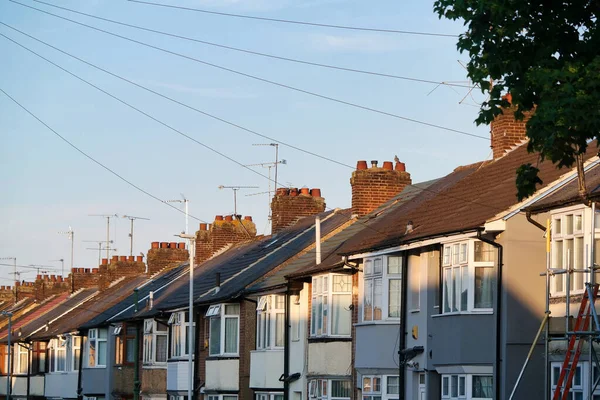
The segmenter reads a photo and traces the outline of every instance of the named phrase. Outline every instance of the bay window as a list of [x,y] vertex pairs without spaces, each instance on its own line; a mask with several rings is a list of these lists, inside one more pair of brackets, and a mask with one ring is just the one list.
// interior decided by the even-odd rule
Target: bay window
[[310,332],[312,337],[327,336],[349,336],[351,331],[352,278],[352,275],[334,274],[327,274],[313,277],[312,281],[311,328]]
[[349,400],[352,394],[352,385],[350,380],[332,379],[313,379],[308,381],[309,389],[308,397],[312,400]]
[[[584,249],[584,227],[583,210],[552,215],[552,256],[551,258],[552,268],[559,269],[571,269],[580,271],[571,274],[570,281],[570,292],[583,293],[584,287],[585,274],[581,271],[585,268],[584,261],[585,250]],[[552,277],[551,291],[553,295],[561,295],[566,293],[566,275],[562,274],[557,274]]]
[[257,349],[284,348],[285,324],[285,296],[281,295],[267,295],[259,298],[257,304],[257,341],[256,345]]
[[476,240],[468,240],[443,245],[443,267],[442,276],[443,298],[442,313],[454,313],[480,311],[491,311],[493,307],[493,299],[495,276],[495,248],[490,244]]
[[50,340],[47,351],[48,352],[49,373],[60,372],[67,372],[67,339],[59,337],[59,338]]
[[171,357],[178,358],[186,357],[189,353],[190,346],[189,321],[189,313],[182,311],[173,313],[170,318],[168,323],[171,325]]
[[87,356],[87,366],[90,368],[102,368],[106,367],[107,343],[107,330],[102,328],[98,329],[90,329],[88,332],[88,339],[86,348]]
[[115,365],[132,365],[135,361],[135,346],[137,345],[135,341],[136,329],[137,329],[135,325],[130,325],[125,324],[116,326],[114,330],[115,338]]
[[143,362],[145,365],[164,364],[167,360],[167,343],[168,329],[167,325],[159,321],[152,319],[148,319],[144,321],[143,354]]
[[363,322],[387,320],[399,320],[400,316],[401,308],[402,268],[402,258],[398,256],[381,256],[372,258],[365,259],[363,274],[363,297],[362,318]]
[[79,369],[80,356],[81,346],[81,336],[68,336],[67,339],[67,371],[77,372]]
[[[50,340],[47,346],[39,347],[37,351],[34,346],[34,361],[37,357],[37,364],[38,372],[43,372],[47,359],[48,365],[48,371],[52,373],[55,372],[77,372],[79,369],[79,365],[81,346],[81,336],[75,336],[67,335]],[[41,354],[41,348],[46,348],[47,356]]]
[[205,317],[210,318],[209,325],[209,356],[237,356],[239,344],[239,328],[240,304],[218,304],[216,305],[210,305]]
[[492,399],[494,395],[493,386],[493,377],[489,375],[461,374],[444,374],[442,377],[442,399],[449,399],[453,400],[466,399]]
[[391,375],[392,376],[363,375],[362,380],[362,390],[363,400],[391,400],[399,398],[399,377]]

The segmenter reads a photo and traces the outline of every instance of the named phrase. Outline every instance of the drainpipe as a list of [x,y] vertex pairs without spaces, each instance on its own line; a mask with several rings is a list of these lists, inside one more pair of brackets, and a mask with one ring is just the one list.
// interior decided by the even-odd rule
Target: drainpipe
[[27,345],[28,355],[28,360],[32,360],[32,362],[28,362],[27,375],[27,377],[26,398],[29,399],[30,397],[30,388],[31,382],[30,384],[31,374],[31,365],[34,360],[31,354],[31,348],[32,344],[30,344],[31,346]]
[[495,377],[494,381],[495,385],[495,399],[501,399],[501,382],[500,378],[501,358],[501,323],[502,301],[502,285],[503,247],[499,243],[482,237],[482,230],[477,230],[477,239],[496,248],[498,254],[497,263],[496,302],[496,349],[495,372]]
[[526,214],[526,220],[535,226],[539,229],[545,232],[546,231],[546,227],[538,222],[532,219],[531,216],[531,211],[527,211]]
[[285,328],[284,333],[284,382],[284,400],[290,400],[289,391],[289,373],[290,351],[290,332],[289,334],[290,326],[290,284],[288,280],[286,287],[285,298],[285,305],[284,324]]
[[[140,396],[140,386],[141,388],[140,379],[140,372],[139,349],[139,324],[136,324],[135,331],[135,336],[134,343],[135,343],[134,350],[134,377],[133,400],[139,400]],[[138,288],[134,288],[134,313],[138,313],[138,307],[139,295]]]
[[406,391],[405,378],[405,371],[406,369],[404,356],[401,356],[401,351],[405,349],[406,345],[406,330],[407,308],[406,304],[407,300],[407,295],[408,281],[407,277],[408,263],[408,255],[406,251],[402,257],[402,268],[401,309],[401,318],[399,326],[400,333],[399,342],[399,356],[400,360],[399,365],[399,400],[404,400]]
[[194,319],[195,323],[194,330],[195,331],[194,335],[193,361],[193,377],[192,382],[194,382],[194,386],[192,389],[192,399],[197,398],[195,386],[196,378],[198,375],[200,359],[200,355],[199,353],[201,348],[200,337],[200,330],[201,322],[200,318],[201,314],[199,306],[195,310],[196,315]]
[[82,400],[83,399],[82,378],[83,356],[84,351],[83,347],[84,341],[84,337],[82,333],[79,337],[80,337],[80,345],[79,364],[78,373],[77,394],[77,398],[78,400]]

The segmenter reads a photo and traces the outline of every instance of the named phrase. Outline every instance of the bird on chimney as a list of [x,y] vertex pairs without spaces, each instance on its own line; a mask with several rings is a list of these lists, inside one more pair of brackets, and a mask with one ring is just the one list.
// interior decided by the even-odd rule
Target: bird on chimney
[[394,157],[394,161],[397,163],[401,161],[400,160],[396,154]]

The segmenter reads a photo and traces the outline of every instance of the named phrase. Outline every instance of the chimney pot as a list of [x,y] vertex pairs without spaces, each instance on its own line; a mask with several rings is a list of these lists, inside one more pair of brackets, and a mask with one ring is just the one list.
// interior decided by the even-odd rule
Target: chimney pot
[[177,243],[175,242],[170,242],[169,247],[169,248],[173,249],[177,248]]
[[252,216],[246,216],[245,215],[244,220],[249,221],[253,221]]
[[54,275],[50,275],[50,280],[54,282],[55,280],[56,282],[56,276]]
[[151,242],[151,248],[154,249],[158,249],[159,247],[159,242]]
[[216,215],[215,217],[215,221],[223,221],[224,219],[222,215]]
[[279,196],[285,196],[289,194],[289,189],[285,188],[278,188],[276,192],[276,195]]
[[119,260],[119,256],[118,255],[114,255],[113,257],[112,255],[112,259],[111,262],[117,262]]
[[102,258],[101,263],[101,265],[108,265],[108,259],[106,258]]
[[321,197],[321,190],[318,188],[315,188],[311,189],[310,193],[312,196],[313,197]]
[[133,256],[128,256],[127,259],[129,262],[133,262],[135,261],[135,257]]
[[367,162],[365,160],[361,160],[357,162],[357,170],[365,170],[369,167],[367,167]]
[[392,162],[388,161],[384,161],[383,165],[383,169],[386,170],[391,171],[393,170],[393,166]]
[[371,160],[371,167],[373,168],[377,168],[378,161],[376,160]]
[[99,269],[97,268],[93,268],[91,271],[92,274],[97,274],[99,271]]
[[298,195],[298,189],[296,188],[290,188],[289,195],[292,197],[294,197]]
[[127,256],[120,256],[119,259],[119,261],[123,262],[127,261]]
[[233,217],[232,215],[229,215],[225,216],[225,221],[231,222],[232,220],[233,222]]
[[310,189],[308,188],[304,187],[300,189],[301,194],[304,195],[308,195],[306,196],[310,195]]
[[16,281],[15,284],[16,287],[21,286],[21,283],[18,281]]
[[58,276],[57,279],[57,281],[62,283],[64,280],[63,276]]
[[42,275],[37,275],[36,278],[36,280],[42,280]]
[[401,162],[396,162],[395,166],[395,170],[398,171],[402,172],[406,171],[406,168],[405,163]]
[[168,247],[168,243],[166,242],[161,242],[160,244],[160,248],[163,249],[169,248]]
[[203,231],[207,230],[207,224],[205,223],[200,223],[199,230]]
[[177,244],[177,248],[180,249],[185,249],[186,244],[184,243],[186,242],[180,242]]
[[139,262],[143,262],[143,256],[139,255],[141,256],[136,256],[136,261]]

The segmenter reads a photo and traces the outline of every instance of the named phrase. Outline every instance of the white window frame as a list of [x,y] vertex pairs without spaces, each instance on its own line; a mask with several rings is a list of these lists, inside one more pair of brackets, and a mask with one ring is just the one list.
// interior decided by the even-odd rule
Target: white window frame
[[[493,305],[489,307],[475,307],[476,283],[476,274],[478,269],[491,269],[491,288],[492,304],[495,293],[496,273],[496,249],[489,244],[475,239],[458,241],[448,242],[443,244],[441,283],[442,287],[442,297],[441,314],[448,315],[466,313],[493,313]],[[475,246],[482,246],[487,249],[486,251],[492,254],[492,261],[475,261]],[[458,297],[454,292],[456,288],[458,292]],[[450,307],[446,307],[448,300]],[[466,293],[463,291],[466,286]]]
[[67,351],[66,356],[67,360],[67,364],[66,368],[67,372],[78,372],[77,363],[79,363],[79,355],[77,354],[77,350],[81,351],[81,337],[73,335],[67,336]]
[[[68,346],[68,342],[69,338],[63,338],[59,337],[50,340],[48,347],[49,355],[47,362],[48,362],[48,373],[65,373],[69,371],[68,358],[69,360],[68,351],[67,353]],[[61,366],[61,358],[64,365]]]
[[[379,256],[366,258],[363,265],[362,288],[360,320],[364,323],[393,322],[399,322],[402,306],[402,274],[404,259],[402,255],[391,255],[389,256]],[[397,298],[397,309],[393,312],[398,316],[392,315],[391,304],[390,299],[392,295]],[[397,288],[396,293],[391,292],[392,287],[391,282],[396,282]],[[376,286],[379,286],[379,294],[376,293]],[[375,312],[378,304],[379,314]],[[397,268],[397,272],[392,270]]]
[[[333,307],[333,301],[335,296],[349,296],[350,303],[349,307],[352,303],[352,275],[342,274],[323,274],[312,277],[310,335],[312,337],[351,337],[351,313],[349,321],[348,333],[333,333],[333,326],[335,307]],[[336,290],[334,283],[335,278],[342,278],[348,281],[344,284],[349,286],[348,290]],[[346,309],[343,307],[337,312],[352,312],[350,308]]]
[[[29,364],[29,351],[26,345],[18,342],[13,345],[14,350],[13,363],[13,374],[18,375],[28,374]],[[25,361],[26,362],[22,363],[22,356],[24,356]]]
[[[257,304],[257,321],[256,344],[257,350],[276,349],[283,349],[285,344],[285,295],[272,294],[259,297]],[[282,329],[278,332],[277,318],[281,318]]]
[[[168,338],[168,326],[162,322],[152,319],[144,319],[143,346],[143,364],[146,366],[152,365],[165,366],[167,362],[169,341]],[[163,337],[166,342],[167,346],[165,350],[164,361],[156,361],[157,341],[158,337]],[[165,326],[164,330],[158,330],[161,325]]]
[[[399,384],[399,375],[362,375],[362,400],[392,400],[399,399],[399,393],[400,389]],[[398,388],[398,393],[389,393],[389,381],[391,377],[397,379],[396,385]],[[379,380],[379,388],[375,384],[375,380]],[[368,381],[370,386],[365,383]]]
[[[349,400],[352,396],[352,385],[350,379],[331,379],[319,378],[317,379],[310,379],[308,382],[308,394],[307,398],[310,400]],[[349,391],[349,396],[345,397],[333,397],[332,392],[333,381],[338,381],[345,382],[350,384]]]
[[[209,356],[214,357],[222,356],[233,357],[239,356],[240,338],[240,319],[241,305],[238,303],[222,303],[220,304],[210,306],[205,316],[209,319]],[[226,342],[226,324],[227,320],[231,320],[234,319],[237,321],[236,346],[236,352],[226,352],[225,348]],[[213,338],[211,334],[212,323],[216,323],[220,324],[219,331],[219,352],[212,352],[212,342]],[[237,314],[228,314],[227,311],[228,306],[237,306],[238,310]]]
[[283,392],[256,392],[255,400],[276,400],[280,395],[280,400],[283,400],[284,394]]
[[[485,377],[487,378],[492,377],[492,392],[493,390],[493,376],[490,374],[441,374],[441,399],[446,400],[492,400],[493,397],[473,397],[473,387],[474,377]],[[456,383],[456,392],[453,394],[453,383],[454,379]]]
[[[234,394],[209,394],[204,396],[207,398],[205,399],[210,400],[236,400],[238,399],[238,395]],[[180,400],[184,400],[182,399],[177,399]],[[188,396],[183,396],[186,397]]]
[[[586,268],[588,259],[587,250],[589,246],[586,242],[585,231],[586,213],[584,208],[570,208],[555,211],[551,215],[551,230],[552,234],[551,253],[551,267],[554,269],[582,269]],[[589,273],[577,272],[570,275],[571,287],[570,294],[581,294],[585,289],[584,284],[589,278]],[[566,274],[558,274],[551,277],[551,296],[564,296],[566,293]],[[573,246],[572,255],[568,248],[568,241],[571,241]],[[578,253],[576,246],[577,240],[581,244],[581,248]],[[577,225],[577,219],[579,219],[579,228]]]
[[[109,354],[104,354],[105,364],[98,364],[100,350],[99,347],[99,343],[103,342],[105,344],[104,348],[107,353],[108,351],[108,344],[107,340],[108,333],[106,329],[102,328],[95,328],[88,331],[86,346],[86,368],[106,368],[106,361]],[[95,365],[90,365],[90,348],[93,342],[96,353],[95,358]],[[104,338],[100,338],[100,331],[105,333]]]
[[171,358],[185,358],[188,356],[188,352],[191,346],[188,346],[189,318],[187,318],[188,312],[186,311],[179,311],[171,314],[168,324],[171,325],[169,344],[171,352]]
[[[590,363],[587,361],[579,361],[577,368],[579,372],[580,381],[578,382],[575,374],[571,387],[570,399],[575,399],[576,393],[580,394],[583,399],[589,398],[588,393],[589,385],[588,380]],[[562,365],[562,361],[560,362],[552,362],[550,370],[550,381],[552,394],[554,393]],[[599,372],[593,364],[593,381],[595,382],[598,378]],[[600,387],[597,387],[593,394],[593,398],[600,397]]]

